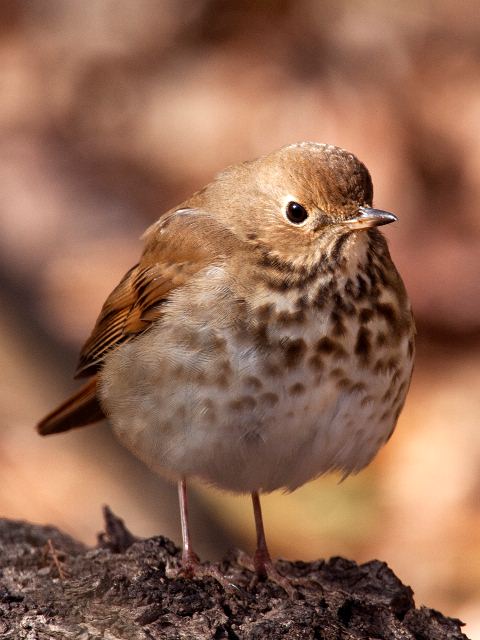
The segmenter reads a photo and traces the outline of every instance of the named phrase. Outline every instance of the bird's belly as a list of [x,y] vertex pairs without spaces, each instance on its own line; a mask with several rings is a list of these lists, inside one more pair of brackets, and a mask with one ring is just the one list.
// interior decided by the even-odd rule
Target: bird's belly
[[[138,340],[114,353],[106,363],[103,376],[102,401],[119,439],[153,469],[174,476],[195,476],[225,489],[240,492],[256,490],[270,491],[280,488],[293,489],[321,474],[334,469],[346,474],[357,471],[367,464],[392,432],[405,397],[412,366],[377,366],[379,357],[368,366],[359,367],[358,358],[352,353],[336,353],[326,347],[321,359],[306,345],[301,354],[292,349],[286,360],[284,352],[266,354],[260,349],[238,349],[207,356],[186,349],[180,358],[164,359],[161,368],[153,355],[148,361],[141,352]],[[398,348],[398,363],[406,360],[407,344],[402,341]],[[168,337],[163,333],[163,352]]]

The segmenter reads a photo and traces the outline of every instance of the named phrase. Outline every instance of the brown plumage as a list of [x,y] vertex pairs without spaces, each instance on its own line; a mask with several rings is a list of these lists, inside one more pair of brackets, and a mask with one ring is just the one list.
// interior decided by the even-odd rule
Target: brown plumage
[[41,435],[48,435],[67,431],[73,428],[86,425],[97,422],[105,418],[105,415],[100,406],[97,396],[97,381],[95,377],[83,386],[74,394],[43,419],[38,425],[38,430]]
[[147,330],[153,322],[162,316],[163,304],[174,289],[187,283],[192,276],[214,260],[217,252],[212,243],[212,237],[222,242],[224,251],[232,242],[232,238],[227,238],[228,233],[206,214],[191,219],[185,216],[167,215],[161,220],[161,224],[156,223],[144,234],[145,248],[140,262],[129,270],[105,302],[91,334],[81,350],[75,378],[94,376],[89,382],[38,423],[37,428],[40,435],[49,435],[88,425],[106,418],[97,397],[97,373],[101,367],[105,356],[108,352]]
[[170,211],[146,231],[143,257],[126,275],[106,301],[91,335],[82,350],[76,376],[91,376],[90,382],[38,425],[43,436],[91,423],[107,414],[119,439],[150,466],[179,479],[185,566],[189,572],[195,563],[187,527],[185,477],[195,476],[229,490],[252,493],[258,536],[256,567],[259,574],[272,569],[264,538],[258,493],[283,488],[292,490],[315,476],[335,470],[345,475],[362,469],[390,437],[406,397],[414,356],[414,326],[407,295],[378,227],[397,220],[392,214],[372,208],[373,187],[368,170],[351,154],[335,146],[301,143],[285,147],[260,159],[231,167],[184,203]]

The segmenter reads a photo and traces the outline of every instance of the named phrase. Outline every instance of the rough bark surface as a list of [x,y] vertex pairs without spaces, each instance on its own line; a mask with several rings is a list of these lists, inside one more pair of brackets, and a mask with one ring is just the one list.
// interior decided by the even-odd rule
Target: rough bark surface
[[0,638],[20,640],[85,640],[276,639],[353,640],[357,639],[414,640],[468,640],[460,629],[461,623],[426,607],[415,608],[412,590],[401,583],[385,563],[375,560],[362,565],[340,558],[309,563],[277,561],[277,569],[290,580],[296,591],[296,598],[289,597],[279,585],[268,581],[252,585],[252,572],[238,564],[233,554],[218,565],[203,565],[220,569],[234,586],[226,589],[210,576],[191,580],[178,576],[172,577],[179,565],[179,551],[171,541],[161,536],[139,541],[125,529],[122,522],[106,509],[106,532],[100,535],[98,548],[87,548],[54,528],[0,519]]

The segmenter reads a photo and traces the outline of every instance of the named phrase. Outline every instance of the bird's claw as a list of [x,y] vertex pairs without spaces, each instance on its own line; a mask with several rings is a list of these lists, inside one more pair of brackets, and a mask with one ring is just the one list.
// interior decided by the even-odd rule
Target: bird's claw
[[267,580],[273,582],[282,588],[292,600],[299,599],[299,594],[292,584],[290,580],[281,574],[276,568],[269,556],[265,556],[257,552],[253,559],[241,549],[235,549],[235,560],[241,566],[254,573],[254,575],[250,583],[250,588],[254,588],[260,582]]
[[195,553],[191,552],[182,554],[181,566],[167,565],[165,572],[167,578],[172,579],[184,578],[191,580],[197,578],[197,579],[212,578],[218,582],[225,590],[231,593],[238,594],[242,593],[243,589],[229,580],[219,569],[211,564],[207,566],[203,566]]

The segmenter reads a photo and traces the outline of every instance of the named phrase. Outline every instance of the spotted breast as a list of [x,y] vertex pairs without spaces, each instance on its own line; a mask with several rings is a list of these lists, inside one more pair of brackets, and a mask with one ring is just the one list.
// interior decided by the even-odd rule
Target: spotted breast
[[268,265],[264,255],[244,270],[240,285],[235,261],[208,267],[197,275],[192,286],[173,296],[164,315],[149,332],[105,357],[100,394],[119,438],[151,467],[176,477],[193,476],[235,492],[270,491],[281,488],[292,490],[326,471],[337,470],[345,475],[364,468],[391,435],[404,402],[410,379],[413,360],[412,318],[404,290],[390,260],[385,241],[375,229],[366,234],[350,236],[306,272],[275,261]]

